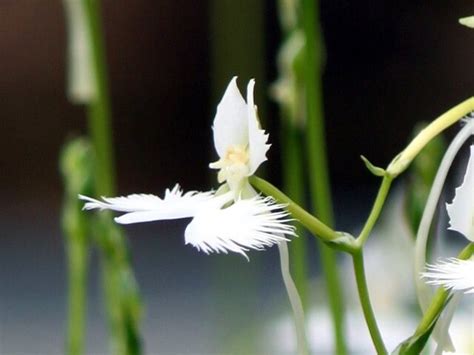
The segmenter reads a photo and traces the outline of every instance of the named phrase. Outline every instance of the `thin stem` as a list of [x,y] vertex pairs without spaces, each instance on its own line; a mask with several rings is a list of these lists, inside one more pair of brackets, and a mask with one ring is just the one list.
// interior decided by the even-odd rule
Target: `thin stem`
[[366,222],[357,240],[357,245],[359,249],[364,245],[374,226],[379,217],[389,191],[393,178],[386,174],[383,178],[382,182],[375,200],[372,209]]
[[[414,334],[415,336],[423,334],[426,332],[443,309],[446,303],[447,299],[449,295],[449,291],[444,288],[440,287],[435,294],[430,304],[426,310]],[[462,250],[458,256],[459,259],[463,260],[467,260],[473,255],[474,251],[474,243],[470,243]]]
[[362,250],[352,255],[355,275],[356,279],[359,296],[365,319],[374,345],[377,352],[377,354],[388,354],[386,349],[377,324],[371,304],[368,290],[364,267],[363,256]]
[[[322,85],[321,81],[324,46],[321,32],[319,26],[319,12],[317,0],[303,0],[301,11],[302,25],[305,36],[305,49],[304,72],[306,96],[307,138],[307,144],[310,178],[310,189],[313,207],[323,222],[333,225],[334,220],[333,216],[325,140],[325,132],[323,114]],[[326,282],[331,313],[333,318],[336,349],[337,354],[347,354],[344,330],[344,307],[335,252],[325,245],[320,244],[320,249],[324,275]]]
[[87,236],[87,223],[84,215],[81,210],[81,203],[77,198],[78,194],[83,194],[87,190],[92,172],[90,157],[90,147],[86,140],[77,139],[68,143],[62,150],[60,160],[60,169],[63,176],[65,196],[62,211],[62,228],[65,240],[65,247],[67,255],[68,285],[68,331],[66,345],[66,354],[71,355],[82,355],[84,351],[85,333],[86,299],[89,242]]
[[87,247],[79,241],[70,241],[67,246],[68,254],[68,285],[69,289],[68,296],[68,303],[69,313],[68,330],[67,353],[70,355],[84,354],[85,315],[86,311],[86,289],[88,262]]
[[97,158],[96,175],[95,177],[97,193],[108,196],[115,195],[115,176],[112,135],[111,122],[111,108],[107,77],[105,53],[105,46],[102,32],[99,5],[97,0],[84,0],[88,27],[90,31],[90,41],[92,49],[91,53],[96,89],[96,96],[88,105],[89,130]]
[[289,261],[288,246],[286,242],[278,244],[282,277],[284,282],[293,312],[295,320],[295,324],[297,339],[297,350],[298,354],[303,355],[309,354],[308,344],[306,336],[303,306],[294,282],[290,274]]
[[[99,229],[98,238],[104,260],[102,261],[103,283],[108,313],[108,319],[111,332],[111,349],[114,354],[136,354],[140,353],[138,329],[138,317],[139,309],[138,292],[128,259],[128,251],[124,237],[120,230],[114,226],[110,215],[105,213],[98,217],[97,229]],[[83,0],[90,35],[91,59],[93,68],[96,94],[88,105],[88,117],[89,129],[96,156],[95,175],[95,193],[104,196],[110,196],[115,194],[115,175],[112,139],[110,98],[107,79],[107,70],[105,54],[105,47],[98,0]]]
[[400,154],[396,156],[387,168],[387,173],[394,177],[398,175],[404,171],[423,148],[436,136],[444,130],[474,110],[474,97],[471,97],[447,111],[432,122],[420,132]]
[[[288,122],[289,118],[282,117],[282,122],[286,123],[282,128],[283,171],[284,189],[287,194],[295,201],[299,204],[302,204],[304,199],[304,184],[302,164],[302,155],[299,130],[292,124]],[[303,308],[306,308],[308,300],[308,266],[307,249],[308,239],[302,236],[302,232],[297,224],[295,233],[301,237],[293,240],[289,247],[291,258],[291,269],[295,283],[303,303]]]
[[266,195],[271,196],[281,203],[287,205],[286,208],[294,218],[306,227],[313,234],[318,236],[323,240],[329,242],[334,241],[341,236],[335,231],[305,210],[293,201],[281,191],[270,183],[265,180],[252,175],[249,179],[251,184]]

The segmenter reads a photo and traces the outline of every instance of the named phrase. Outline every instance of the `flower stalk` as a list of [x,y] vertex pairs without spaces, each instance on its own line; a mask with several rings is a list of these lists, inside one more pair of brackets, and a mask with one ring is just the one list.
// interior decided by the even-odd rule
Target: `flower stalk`
[[356,241],[357,249],[361,251],[363,246],[367,240],[373,228],[379,217],[386,200],[389,191],[392,183],[393,179],[390,175],[386,174],[383,178],[382,182],[377,195],[370,213],[366,222]]
[[474,111],[474,96],[468,99],[455,106],[440,116],[420,132],[400,154],[396,156],[387,168],[387,173],[393,177],[396,177],[406,169],[417,155],[433,138],[471,112]]
[[363,253],[361,249],[359,252],[352,254],[354,270],[356,279],[359,297],[363,311],[364,316],[375,348],[378,354],[381,355],[388,354],[384,343],[380,333],[372,307],[368,290],[363,259]]

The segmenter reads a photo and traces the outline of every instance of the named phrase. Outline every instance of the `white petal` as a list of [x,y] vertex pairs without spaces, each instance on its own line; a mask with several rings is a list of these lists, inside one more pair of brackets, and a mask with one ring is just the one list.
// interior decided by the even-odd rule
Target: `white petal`
[[427,283],[434,285],[441,286],[454,291],[460,291],[464,293],[474,293],[474,260],[462,260],[455,258],[451,258],[441,261],[434,265],[427,265],[426,269],[427,271],[421,274],[421,277],[427,279]]
[[214,194],[213,192],[201,192],[191,191],[184,194],[178,184],[171,190],[167,189],[163,199],[157,196],[149,194],[134,194],[124,197],[118,197],[112,198],[102,197],[103,201],[98,200],[85,196],[79,195],[79,199],[88,201],[84,206],[84,210],[99,209],[103,210],[106,209],[127,213],[114,219],[118,223],[125,224],[154,221],[156,220],[185,218],[194,216],[202,205],[212,199]]
[[257,109],[254,103],[254,88],[255,82],[253,79],[249,81],[247,88],[248,121],[249,157],[249,168],[250,166],[249,176],[254,174],[262,162],[267,161],[266,154],[271,144],[267,144],[268,136],[263,129],[261,129],[257,114]]
[[237,77],[233,77],[228,86],[220,102],[217,107],[217,112],[213,122],[214,144],[219,157],[224,157],[229,146],[236,145],[246,147],[248,142],[247,106],[236,84]]
[[185,242],[208,254],[214,252],[218,253],[231,251],[242,254],[247,258],[246,252],[250,249],[260,250],[282,241],[287,241],[287,236],[294,236],[294,227],[288,224],[289,220],[287,212],[282,209],[282,205],[275,204],[271,198],[264,198],[257,196],[251,199],[239,200],[229,207],[221,209],[215,207],[203,209],[196,215],[185,231]]
[[467,166],[462,185],[456,189],[455,196],[451,204],[447,204],[447,211],[450,218],[450,225],[449,229],[457,231],[461,233],[472,242],[474,242],[474,144],[470,148],[470,157]]

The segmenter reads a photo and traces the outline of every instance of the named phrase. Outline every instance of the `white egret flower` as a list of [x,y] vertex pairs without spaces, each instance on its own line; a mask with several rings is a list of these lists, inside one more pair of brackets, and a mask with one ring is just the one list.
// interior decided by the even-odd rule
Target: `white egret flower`
[[185,242],[208,254],[232,251],[247,257],[246,253],[249,249],[262,250],[266,247],[284,241],[290,236],[294,236],[294,228],[287,223],[291,220],[285,210],[271,198],[258,195],[250,185],[248,179],[266,159],[266,153],[270,146],[267,142],[268,136],[259,126],[256,107],[253,98],[254,80],[249,81],[247,89],[247,103],[241,96],[234,77],[230,82],[218,106],[213,126],[215,148],[220,159],[209,166],[213,169],[219,169],[218,180],[222,184],[217,192],[212,191],[202,192],[192,191],[184,193],[177,184],[172,190],[167,189],[164,198],[148,194],[135,194],[124,197],[107,198],[103,197],[101,201],[85,196],[79,197],[86,202],[84,209],[107,209],[126,213],[114,219],[118,223],[125,224],[193,217],[185,231]]
[[[455,196],[451,204],[447,204],[447,211],[450,219],[449,224],[449,229],[456,231],[464,235],[470,242],[474,242],[474,144],[470,148],[470,156],[462,184],[456,189]],[[456,258],[450,258],[433,265],[427,265],[426,271],[420,275],[426,279],[428,284],[438,285],[454,291],[461,291],[465,293],[474,293],[474,261],[470,260],[460,260]]]

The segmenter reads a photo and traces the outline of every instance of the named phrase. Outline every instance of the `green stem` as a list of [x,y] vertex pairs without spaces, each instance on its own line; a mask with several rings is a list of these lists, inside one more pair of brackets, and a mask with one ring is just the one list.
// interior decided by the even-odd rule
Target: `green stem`
[[256,176],[251,176],[249,180],[251,184],[266,195],[271,196],[280,203],[285,204],[287,209],[295,219],[305,226],[311,233],[318,236],[323,240],[327,242],[333,241],[339,238],[340,234],[332,229],[298,205],[276,187],[267,181]]
[[[68,323],[67,354],[72,355],[80,355],[84,353],[85,316],[86,306],[86,289],[88,262],[86,231],[82,214],[77,202],[77,194],[67,201],[64,208],[63,223],[64,232],[67,239],[66,244],[68,267]],[[74,198],[74,203],[71,202]]]
[[368,291],[367,282],[365,274],[363,258],[363,253],[364,252],[360,251],[352,254],[354,269],[357,285],[360,300],[366,322],[374,345],[377,352],[377,354],[388,354],[386,349],[379,330],[377,324],[371,304]]
[[105,53],[105,46],[102,32],[99,5],[98,0],[84,0],[88,27],[90,31],[90,37],[92,62],[96,89],[96,96],[88,105],[89,130],[97,158],[95,182],[98,194],[110,196],[115,194],[115,175],[113,151],[111,120],[111,108],[107,77]]
[[[307,118],[307,143],[310,178],[310,190],[312,198],[313,207],[323,222],[333,225],[332,203],[331,199],[325,139],[325,133],[323,116],[322,87],[321,81],[323,56],[323,44],[322,35],[318,23],[319,10],[316,0],[302,0],[302,22],[305,35],[305,59],[304,64]],[[326,280],[329,303],[333,319],[336,348],[337,354],[347,354],[344,330],[344,307],[335,252],[325,245],[320,244],[323,272]]]
[[[435,294],[429,306],[425,312],[415,332],[414,336],[420,335],[425,333],[433,323],[433,322],[439,315],[443,309],[450,293],[447,289],[440,287]],[[462,250],[458,256],[459,259],[464,260],[469,259],[473,255],[474,251],[474,243],[471,243]]]
[[394,158],[387,168],[387,173],[393,177],[395,177],[404,171],[418,154],[430,141],[444,130],[461,119],[469,113],[474,111],[474,96],[453,107],[433,121],[418,134],[403,151]]
[[86,218],[81,209],[82,205],[77,198],[78,194],[84,194],[90,186],[92,171],[92,166],[90,158],[91,148],[86,140],[78,138],[65,145],[61,153],[60,162],[60,169],[63,177],[65,196],[62,211],[62,228],[65,240],[65,247],[67,255],[68,287],[68,331],[66,343],[66,354],[71,355],[80,355],[84,354],[86,305],[86,299],[89,242],[87,236],[88,231]]
[[[304,184],[302,165],[301,137],[298,130],[292,124],[288,123],[288,119],[283,118],[281,122],[286,123],[282,128],[282,136],[283,164],[283,171],[284,189],[287,194],[299,204],[302,204],[304,199],[304,192],[303,188]],[[293,240],[289,247],[291,258],[291,271],[294,276],[294,280],[305,309],[307,308],[308,292],[308,288],[307,239],[302,236],[302,232],[297,225],[295,233],[301,237]]]
[[383,178],[382,182],[375,200],[372,209],[366,222],[356,242],[359,249],[364,245],[374,226],[379,217],[387,196],[390,189],[393,178],[386,174]]
[[[103,286],[106,299],[109,325],[111,330],[111,351],[115,354],[140,354],[138,328],[138,318],[136,314],[139,307],[138,292],[130,267],[128,257],[128,251],[124,237],[118,228],[114,226],[110,214],[104,213],[98,217],[98,239],[104,259],[102,263],[103,271]],[[88,105],[88,117],[89,129],[96,156],[95,175],[95,191],[97,195],[108,196],[115,195],[115,175],[112,138],[110,97],[108,88],[105,52],[105,47],[98,0],[84,0],[86,18],[90,34],[91,60],[93,68],[96,95]]]

